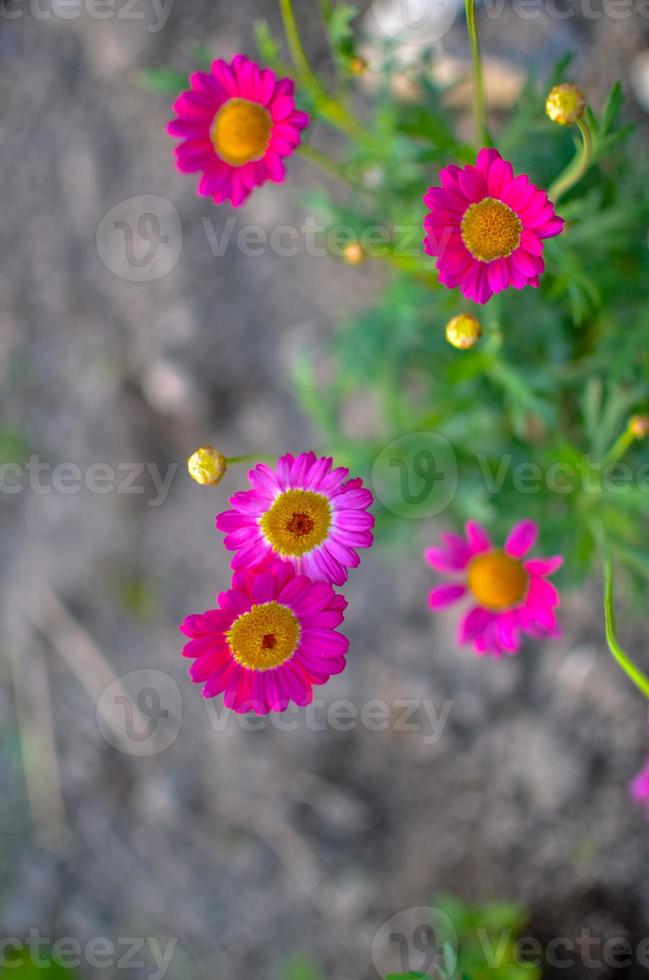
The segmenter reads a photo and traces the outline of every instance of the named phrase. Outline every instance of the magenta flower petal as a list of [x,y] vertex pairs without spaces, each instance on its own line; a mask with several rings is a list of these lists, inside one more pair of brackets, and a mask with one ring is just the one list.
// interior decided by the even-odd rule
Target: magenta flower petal
[[505,544],[505,552],[513,558],[522,558],[534,545],[538,536],[538,527],[533,521],[525,520],[515,526],[510,533]]
[[435,587],[429,594],[428,601],[431,608],[437,610],[444,608],[455,603],[465,596],[466,592],[466,588],[462,585],[457,584],[455,585],[443,585]]
[[635,778],[631,784],[630,789],[631,798],[637,803],[644,806],[649,818],[649,760],[645,767]]
[[486,551],[491,548],[491,541],[489,536],[482,526],[476,522],[468,521],[466,525],[466,532],[470,549],[472,555]]

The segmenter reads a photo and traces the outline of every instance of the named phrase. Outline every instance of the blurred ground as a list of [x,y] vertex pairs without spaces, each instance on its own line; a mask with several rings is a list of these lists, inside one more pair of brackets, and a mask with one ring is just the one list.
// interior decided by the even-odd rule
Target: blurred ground
[[[177,940],[169,978],[224,980],[247,976],[280,980],[282,961],[299,950],[315,956],[328,980],[371,980],[371,940],[385,919],[446,889],[472,899],[521,898],[532,910],[535,935],[576,935],[584,927],[637,940],[645,935],[649,897],[646,870],[647,822],[627,801],[627,783],[643,761],[647,725],[642,705],[606,657],[594,595],[572,596],[565,605],[566,638],[548,649],[532,648],[511,664],[486,664],[455,648],[450,620],[431,621],[423,600],[431,578],[418,560],[373,552],[351,579],[349,670],[325,689],[315,724],[291,714],[296,731],[249,731],[216,708],[210,713],[186,678],[176,625],[187,612],[205,609],[228,580],[228,565],[212,520],[244,475],[233,471],[218,490],[201,490],[173,467],[196,445],[212,440],[227,453],[300,449],[318,442],[293,400],[287,364],[327,336],[340,314],[368,300],[379,283],[376,269],[351,270],[322,257],[243,256],[233,246],[221,257],[211,254],[209,232],[220,237],[233,213],[195,198],[192,179],[175,173],[165,130],[167,100],[137,87],[137,70],[162,64],[186,68],[186,42],[205,41],[216,56],[251,47],[251,24],[258,15],[277,21],[274,2],[183,0],[156,32],[139,20],[79,18],[44,17],[47,6],[22,5],[23,17],[0,19],[2,210],[0,284],[1,425],[50,467],[38,487],[0,497],[0,572],[3,588],[0,682],[0,846],[2,935],[61,937],[153,937]],[[484,46],[510,62],[547,64],[569,46],[577,50],[576,75],[601,92],[646,44],[642,18],[530,22],[506,16],[484,28]],[[155,282],[125,281],[102,261],[95,240],[102,217],[122,200],[156,194],[173,203],[183,224],[182,251],[174,268]],[[96,718],[97,700],[113,677],[141,670],[163,671],[161,737],[173,743],[155,755],[132,755],[110,744]],[[54,492],[50,468],[62,463],[159,466],[133,478],[143,492]],[[288,185],[263,189],[236,219],[266,228],[302,222],[301,187],[318,179],[295,159]],[[381,698],[393,708],[389,731],[333,719],[330,706],[341,698],[357,706]],[[316,60],[325,57],[312,6],[301,4]],[[84,976],[152,977],[147,966],[83,971]],[[426,702],[415,731],[408,730],[399,699]],[[460,23],[442,45],[451,54],[465,50]],[[172,479],[163,501],[151,472]],[[136,735],[126,742],[130,751],[148,751]],[[646,975],[634,967],[611,972],[618,977]],[[22,778],[20,730],[29,779]]]

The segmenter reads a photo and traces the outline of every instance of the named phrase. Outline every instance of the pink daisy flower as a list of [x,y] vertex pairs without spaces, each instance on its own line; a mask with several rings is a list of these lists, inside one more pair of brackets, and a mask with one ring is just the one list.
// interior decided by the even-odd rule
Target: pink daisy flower
[[649,760],[643,771],[635,778],[631,784],[630,790],[632,799],[646,808],[647,815],[649,818]]
[[546,558],[524,558],[535,544],[538,533],[537,525],[528,519],[514,526],[503,549],[494,548],[486,531],[474,521],[466,524],[466,538],[453,534],[442,534],[443,547],[428,549],[424,554],[427,561],[437,572],[461,578],[456,583],[436,586],[429,594],[429,604],[433,610],[438,611],[466,597],[470,597],[472,605],[460,624],[459,642],[472,644],[477,654],[500,657],[518,652],[522,633],[536,637],[558,637],[560,633],[555,613],[560,601],[557,589],[546,579],[564,563],[561,556]]
[[347,568],[359,566],[360,558],[356,549],[370,547],[374,541],[371,531],[375,520],[367,510],[373,500],[371,492],[363,486],[360,478],[348,479],[348,468],[332,468],[332,458],[317,458],[313,452],[298,455],[286,454],[278,460],[276,470],[260,463],[248,473],[253,489],[235,494],[230,500],[233,509],[217,515],[216,527],[227,534],[224,540],[226,548],[236,551],[232,561],[232,568],[259,567],[269,560],[278,558],[293,565],[296,571],[316,581],[327,581],[339,586],[347,580]]
[[218,595],[218,608],[187,617],[179,628],[189,638],[182,655],[195,659],[188,673],[194,682],[203,684],[202,697],[211,698],[223,692],[225,705],[239,713],[266,714],[270,711],[284,711],[291,701],[300,706],[308,705],[313,697],[312,686],[323,684],[332,676],[344,671],[348,640],[335,629],[342,621],[347,602],[325,582],[314,583],[306,577],[297,575],[289,564],[275,561],[262,571],[235,572],[231,589]]
[[285,177],[283,158],[291,155],[299,144],[301,131],[309,124],[308,114],[296,110],[293,98],[294,82],[288,78],[278,79],[272,70],[261,68],[242,54],[237,54],[229,66],[224,60],[214,60],[210,73],[196,71],[190,77],[191,90],[182,93],[173,105],[177,116],[167,127],[169,134],[184,140],[175,149],[177,167],[182,172],[203,172],[197,187],[198,195],[211,197],[217,204],[229,200],[235,208],[243,204],[254,188],[270,180],[281,183]]
[[439,257],[436,265],[441,283],[449,288],[460,287],[462,294],[477,303],[484,304],[495,294],[511,286],[516,289],[539,285],[539,276],[544,272],[543,239],[558,235],[563,230],[564,220],[557,215],[545,192],[536,188],[525,174],[514,178],[512,166],[494,149],[482,148],[474,165],[462,168],[452,165],[442,169],[439,175],[442,186],[429,188],[423,200],[430,210],[424,221],[425,232],[424,247],[427,254]]

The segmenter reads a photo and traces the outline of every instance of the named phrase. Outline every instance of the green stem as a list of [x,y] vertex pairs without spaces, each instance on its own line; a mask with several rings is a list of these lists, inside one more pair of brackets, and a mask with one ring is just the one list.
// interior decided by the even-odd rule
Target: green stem
[[581,135],[581,143],[574,158],[565,170],[554,182],[548,191],[548,197],[554,204],[582,178],[588,170],[592,162],[593,150],[592,136],[585,120],[581,119],[576,122]]
[[636,441],[636,437],[628,426],[627,428],[619,437],[604,458],[603,463],[604,466],[611,465],[618,462],[626,453],[631,446]]
[[320,82],[312,70],[302,44],[291,0],[280,0],[280,9],[291,58],[298,72],[307,83],[319,92],[323,91]]
[[492,142],[488,127],[486,97],[480,46],[476,17],[475,0],[465,0],[465,6],[473,69],[474,95],[474,106],[477,138],[481,146],[490,146]]
[[367,146],[376,148],[377,141],[345,106],[330,96],[311,67],[302,43],[291,0],[279,0],[281,14],[290,55],[298,76],[303,83],[312,89],[318,109],[326,120],[344,132],[350,137]]
[[342,181],[351,187],[357,190],[363,190],[362,186],[351,178],[347,173],[345,167],[325,154],[308,144],[301,144],[298,148],[298,152],[313,165],[317,167],[330,176]]
[[645,696],[649,701],[649,679],[631,660],[619,644],[615,635],[616,629],[614,603],[613,580],[613,567],[612,560],[609,554],[605,552],[604,559],[604,571],[605,577],[604,600],[606,637],[609,648],[615,660],[631,681]]
[[274,462],[278,459],[277,455],[265,453],[255,453],[230,457],[226,457],[226,465],[233,465],[253,462],[266,461]]

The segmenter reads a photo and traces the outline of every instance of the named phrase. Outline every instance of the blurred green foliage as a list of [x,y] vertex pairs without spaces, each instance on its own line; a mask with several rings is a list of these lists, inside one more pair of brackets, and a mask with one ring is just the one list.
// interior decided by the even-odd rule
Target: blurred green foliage
[[5,955],[6,964],[0,967],[0,980],[53,980],[74,980],[78,977],[78,973],[59,964],[48,955],[39,951],[37,958],[33,958],[28,948],[15,949],[10,948]]
[[528,919],[525,909],[517,903],[500,901],[479,905],[467,904],[455,896],[443,895],[435,898],[433,906],[451,919],[457,934],[457,953],[445,950],[444,962],[430,978],[423,973],[389,974],[384,980],[490,980],[539,980],[542,971],[531,963],[518,961],[516,944]]

